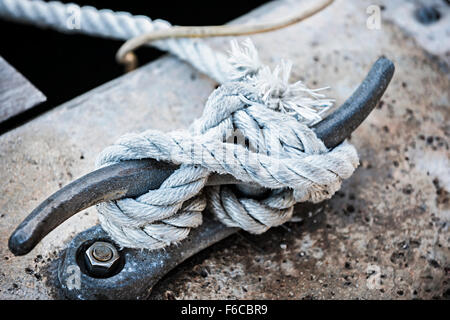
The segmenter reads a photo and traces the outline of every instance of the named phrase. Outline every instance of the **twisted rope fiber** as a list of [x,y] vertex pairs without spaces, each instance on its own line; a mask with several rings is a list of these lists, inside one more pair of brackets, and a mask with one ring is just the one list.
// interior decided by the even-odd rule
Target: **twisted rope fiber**
[[[154,130],[128,134],[119,139],[115,144],[106,148],[99,156],[96,166],[105,166],[126,160],[150,158],[180,164],[180,168],[165,180],[160,187],[134,199],[130,198],[100,203],[97,207],[102,226],[118,244],[125,247],[159,249],[187,238],[191,228],[198,227],[202,222],[202,212],[206,207],[224,224],[231,227],[239,227],[251,233],[258,234],[291,219],[294,204],[306,201],[319,202],[332,196],[340,187],[342,180],[350,177],[359,162],[355,148],[346,142],[329,151],[309,126],[321,120],[321,115],[333,104],[316,90],[309,89],[300,82],[288,83],[292,64],[283,62],[273,70],[261,64],[256,49],[248,39],[242,47],[233,41],[226,78],[231,79],[213,91],[207,101],[202,116],[193,123],[187,131],[176,131],[165,133]],[[206,186],[209,175],[213,173],[229,174],[244,182],[270,189],[268,195],[262,200],[239,196],[231,186]],[[234,144],[233,139],[238,136],[247,137],[247,143]]]

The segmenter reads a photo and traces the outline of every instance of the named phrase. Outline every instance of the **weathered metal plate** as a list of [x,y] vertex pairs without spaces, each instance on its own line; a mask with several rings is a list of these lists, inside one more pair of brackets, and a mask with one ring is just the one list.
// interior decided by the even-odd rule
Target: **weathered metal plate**
[[[370,1],[337,1],[330,8],[302,23],[279,31],[252,37],[264,61],[272,64],[284,57],[294,62],[293,79],[303,79],[311,87],[331,85],[330,95],[340,104],[353,92],[377,57],[384,55],[395,62],[396,73],[380,105],[356,131],[351,140],[358,149],[362,164],[351,179],[345,182],[342,190],[319,211],[313,210],[299,223],[291,223],[256,237],[243,232],[209,248],[183,264],[153,288],[152,298],[272,298],[300,299],[305,298],[448,298],[450,258],[448,225],[450,221],[449,194],[450,187],[449,116],[449,80],[434,61],[396,25],[383,20],[379,30],[367,29],[367,11]],[[54,262],[60,251],[76,234],[97,223],[94,207],[73,217],[55,230],[26,257],[14,257],[7,249],[7,239],[13,230],[42,200],[65,184],[93,169],[96,154],[126,132],[151,128],[169,130],[187,126],[201,113],[205,100],[216,84],[176,59],[165,57],[79,97],[0,137],[0,297],[8,299],[29,298],[52,299],[56,293],[51,286],[55,276]],[[303,2],[281,1],[265,5],[239,20],[270,19],[289,14]],[[226,49],[226,40],[209,41],[218,48]],[[382,1],[387,13],[390,1]]]
[[0,124],[6,120],[27,110],[47,100],[46,99],[45,95],[37,89],[22,75],[10,65],[0,56]]

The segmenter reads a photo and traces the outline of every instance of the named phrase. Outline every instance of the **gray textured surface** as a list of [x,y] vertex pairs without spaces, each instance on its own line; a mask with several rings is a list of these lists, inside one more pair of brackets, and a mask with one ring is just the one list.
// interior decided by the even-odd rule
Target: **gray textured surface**
[[[449,79],[440,66],[415,41],[394,24],[383,19],[381,30],[368,30],[366,25],[368,1],[353,2],[338,0],[321,14],[291,28],[252,37],[265,62],[271,63],[283,58],[294,61],[294,77],[314,87],[331,85],[330,95],[340,104],[351,94],[378,56],[384,55],[395,61],[396,74],[380,105],[352,137],[362,160],[361,166],[338,194],[319,211],[314,211],[300,223],[290,223],[260,236],[251,236],[242,232],[204,251],[175,270],[154,288],[152,298],[289,298],[440,298],[449,296],[449,192],[450,188],[449,157]],[[7,249],[7,240],[11,232],[26,215],[47,196],[72,180],[92,170],[96,154],[123,133],[151,128],[167,130],[188,126],[201,112],[203,104],[215,84],[178,60],[166,57],[100,87],[0,137],[0,297],[8,299],[38,298],[43,299],[54,298],[56,293],[49,285],[54,277],[53,262],[66,243],[77,233],[96,223],[95,209],[91,208],[71,218],[52,233],[26,257],[13,257]],[[302,2],[270,3],[252,12],[244,20],[263,16],[269,18],[287,14]],[[219,40],[210,42],[223,49],[225,41]],[[382,15],[391,9],[387,0]]]
[[[414,38],[419,46],[425,49],[430,55],[438,57],[441,61],[447,63],[447,69],[450,62],[450,41],[448,40],[450,36],[450,6],[446,0],[429,0],[425,1],[417,0],[411,0],[407,1],[392,1],[389,4],[389,10],[385,11],[384,18],[391,20],[401,28],[403,32]],[[429,24],[420,23],[416,17],[416,13],[423,6],[430,8],[435,8],[441,17],[436,21]]]
[[0,123],[33,107],[36,105],[45,101],[47,98],[16,70],[10,65],[0,56]]

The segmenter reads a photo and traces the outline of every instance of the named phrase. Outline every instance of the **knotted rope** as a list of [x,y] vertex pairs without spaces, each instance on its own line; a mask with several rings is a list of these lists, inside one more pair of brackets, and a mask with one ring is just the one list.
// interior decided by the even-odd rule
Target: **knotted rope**
[[[224,224],[258,234],[292,219],[294,203],[307,201],[318,202],[331,197],[340,187],[342,180],[350,177],[358,163],[357,153],[354,147],[346,142],[329,151],[309,126],[321,120],[320,115],[333,104],[316,90],[308,89],[302,82],[288,83],[292,64],[284,62],[273,70],[261,64],[256,49],[248,39],[241,48],[233,41],[227,74],[229,80],[216,89],[207,100],[202,116],[193,123],[187,131],[177,131],[165,133],[151,129],[138,134],[127,134],[100,154],[97,162],[97,166],[107,166],[125,160],[151,158],[181,165],[160,187],[134,199],[130,198],[101,203],[97,207],[102,226],[118,244],[124,247],[158,249],[180,241],[187,237],[191,228],[198,227],[202,222],[202,212],[206,207]],[[268,194],[260,200],[242,196],[231,186],[206,186],[209,175],[213,173],[229,174],[241,181],[270,189]],[[246,139],[236,144],[233,139],[240,136]]]

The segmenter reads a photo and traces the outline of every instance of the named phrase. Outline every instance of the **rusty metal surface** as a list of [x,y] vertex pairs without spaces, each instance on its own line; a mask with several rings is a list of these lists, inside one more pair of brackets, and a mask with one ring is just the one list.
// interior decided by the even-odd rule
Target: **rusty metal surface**
[[[449,193],[450,187],[449,158],[449,81],[439,64],[395,24],[384,20],[380,30],[371,30],[366,27],[368,1],[355,2],[337,1],[329,9],[301,24],[266,35],[252,37],[264,61],[272,63],[281,58],[294,60],[294,78],[304,80],[310,86],[332,85],[330,94],[340,104],[355,88],[372,61],[383,54],[395,62],[396,74],[380,105],[350,139],[358,149],[362,164],[351,179],[345,182],[341,191],[320,210],[313,209],[298,223],[290,223],[259,236],[240,232],[204,251],[177,268],[153,289],[152,298],[284,298],[291,299],[314,298],[449,298]],[[31,122],[0,137],[0,296],[7,299],[34,298],[53,298],[58,295],[50,286],[55,275],[54,262],[61,248],[77,233],[96,223],[95,211],[91,209],[70,219],[58,228],[27,256],[15,258],[7,249],[7,240],[12,230],[44,198],[75,178],[92,170],[96,154],[123,133],[151,127],[164,130],[188,126],[201,112],[202,106],[215,83],[173,58],[163,58],[61,106]],[[273,17],[288,13],[301,3],[295,2],[270,3],[249,14],[243,21],[252,17]],[[223,49],[224,40],[211,42]],[[381,13],[391,10],[387,0]]]
[[0,56],[0,123],[29,109],[47,100],[43,93],[33,86],[28,80],[6,61]]

